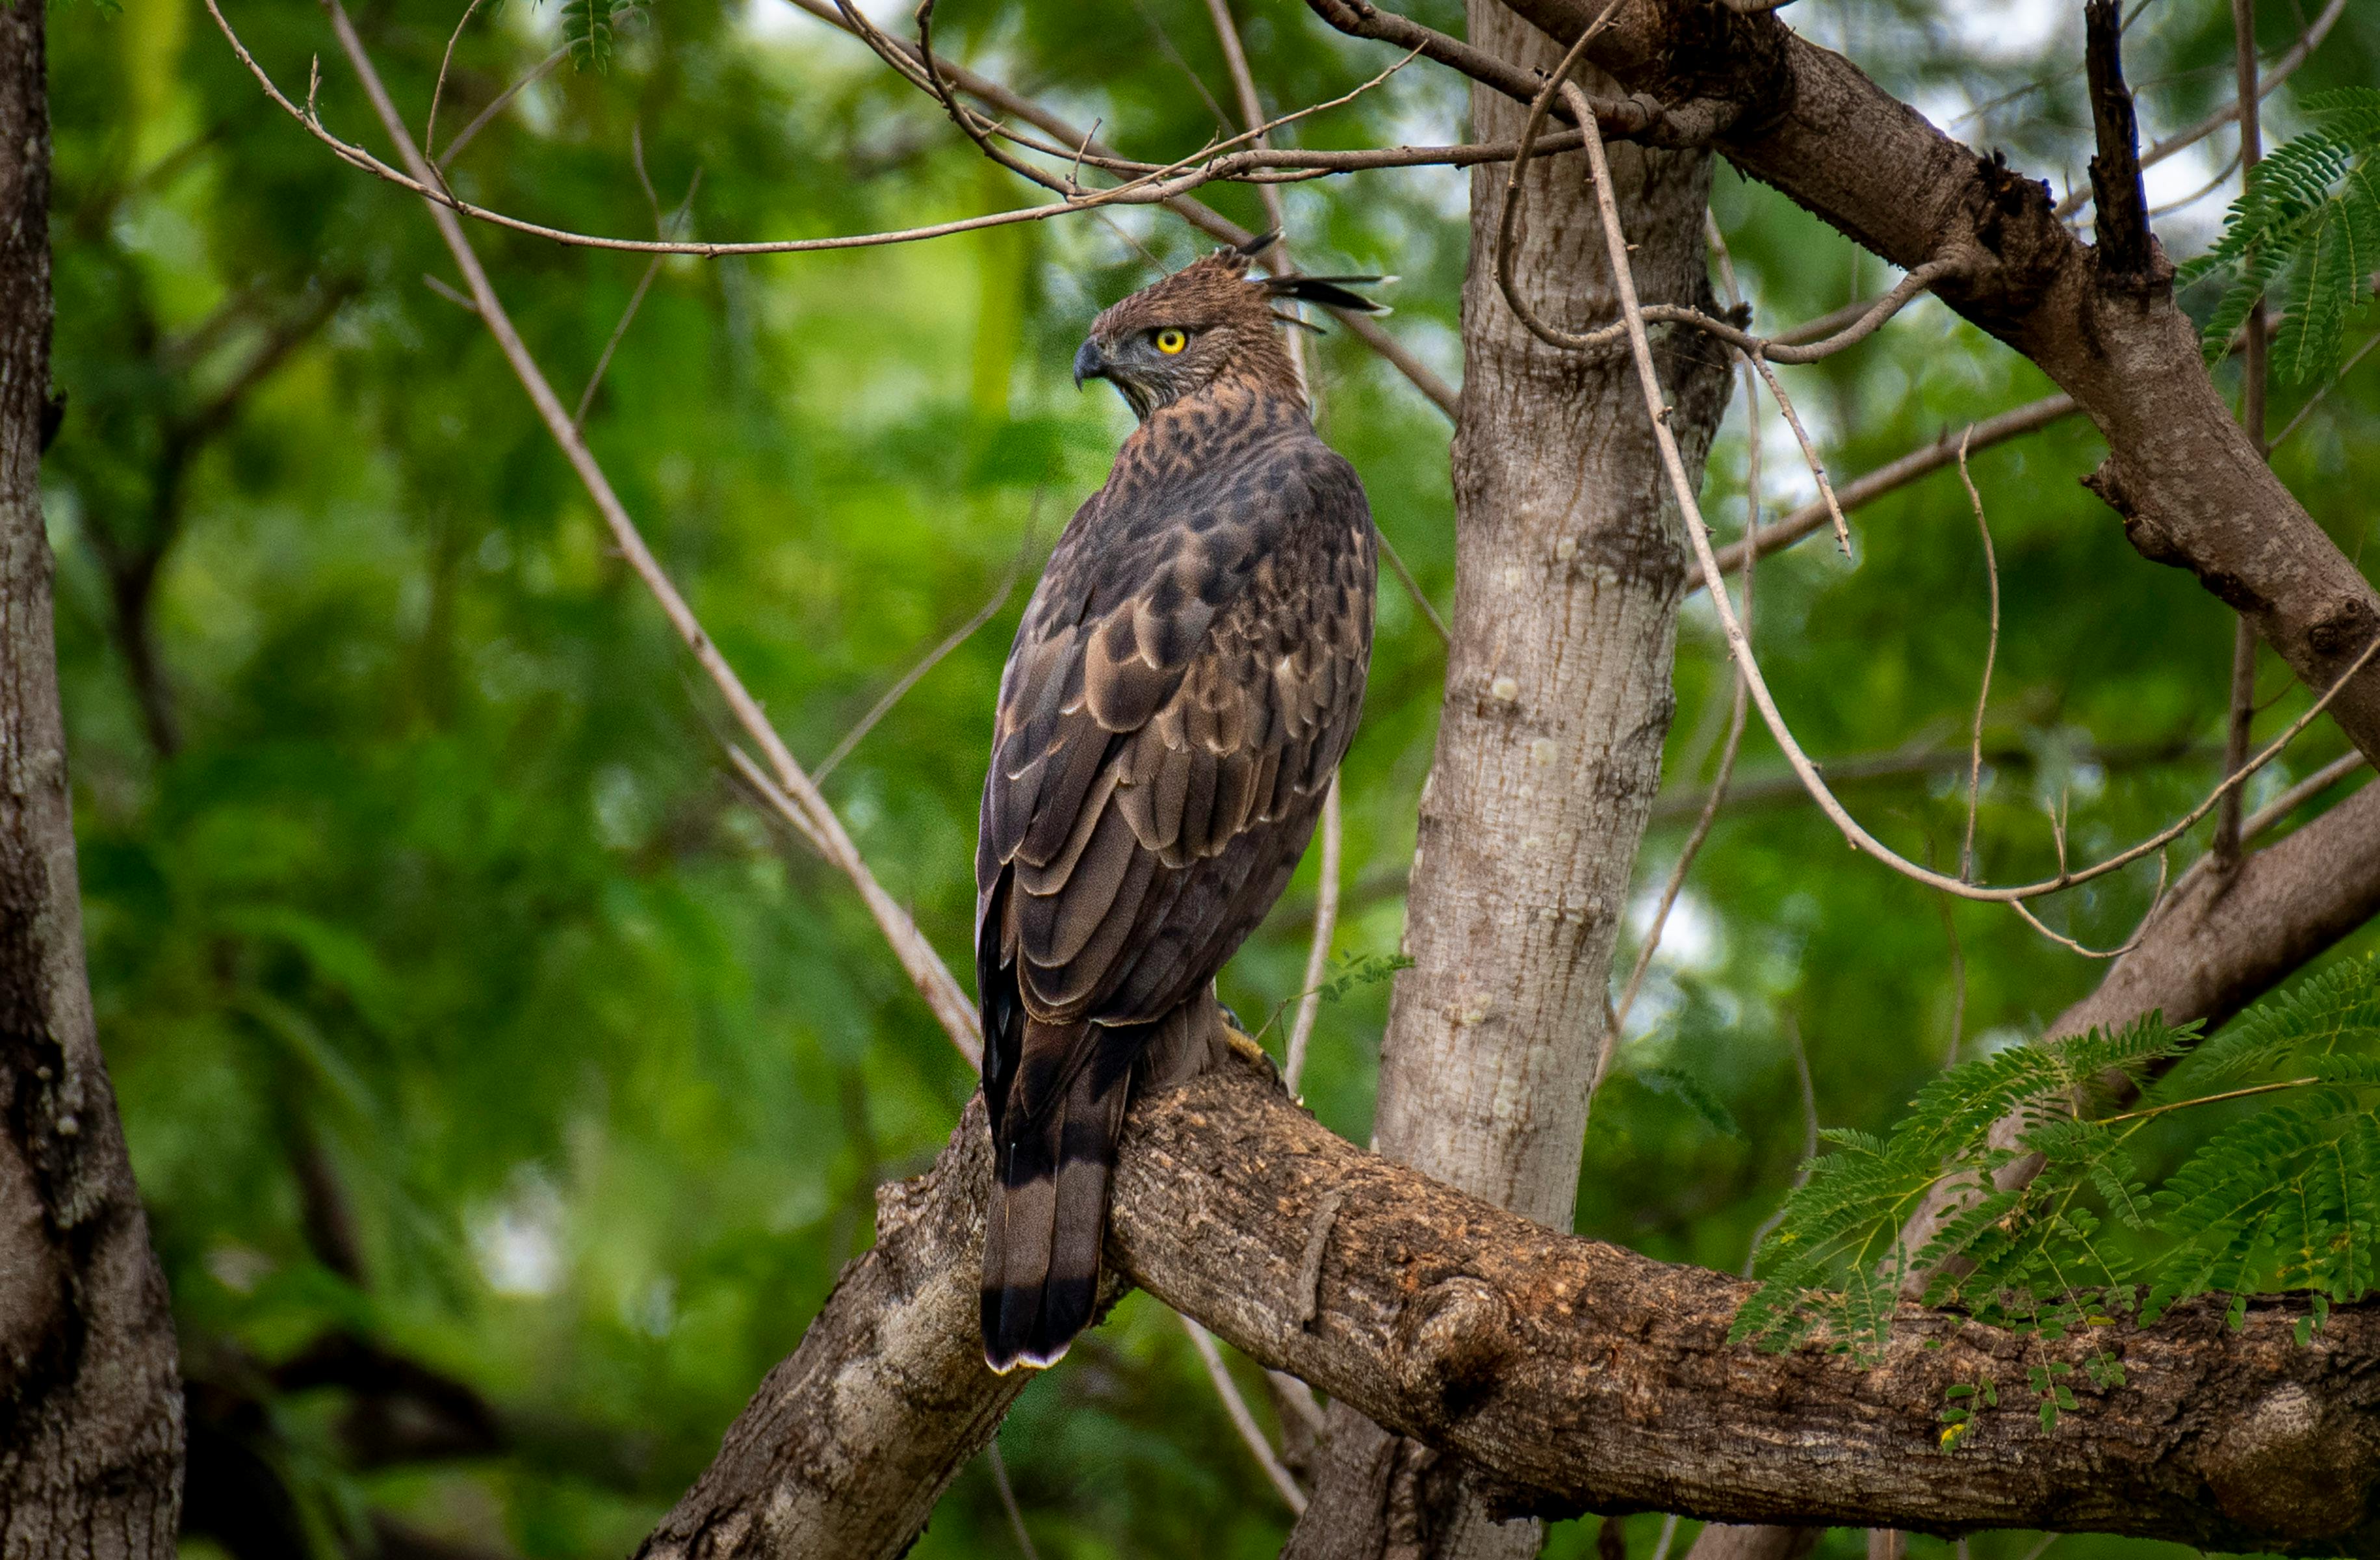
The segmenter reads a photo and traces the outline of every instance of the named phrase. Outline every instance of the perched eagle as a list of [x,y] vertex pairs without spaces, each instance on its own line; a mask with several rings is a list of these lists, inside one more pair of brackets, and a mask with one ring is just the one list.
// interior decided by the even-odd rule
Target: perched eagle
[[1002,679],[978,852],[977,978],[985,1041],[981,1070],[997,1163],[982,1269],[981,1332],[991,1368],[1053,1364],[1092,1318],[1116,1141],[1135,1078],[1216,1034],[1215,974],[1273,905],[1308,844],[1327,787],[1356,726],[1372,640],[1377,542],[1364,490],[1350,464],[1318,439],[1273,306],[1282,297],[1373,309],[1339,284],[1377,278],[1246,277],[1261,241],[1207,256],[1101,312],[1075,360],[1075,376],[1111,382],[1140,418],[1107,480],[1067,526],[1025,614]]

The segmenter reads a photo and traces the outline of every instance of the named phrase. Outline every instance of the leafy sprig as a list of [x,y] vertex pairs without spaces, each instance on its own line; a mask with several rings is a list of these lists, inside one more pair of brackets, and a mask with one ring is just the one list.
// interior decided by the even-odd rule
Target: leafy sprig
[[[2154,1016],[2121,1030],[2013,1048],[1947,1071],[1923,1089],[1888,1139],[1847,1130],[1822,1134],[1836,1151],[1816,1162],[1758,1253],[1765,1282],[1739,1309],[1733,1336],[1780,1348],[1812,1338],[1866,1358],[1881,1353],[1898,1300],[1920,1274],[1926,1303],[1961,1307],[1981,1320],[2056,1338],[2107,1325],[2128,1314],[2150,1322],[2181,1298],[2227,1293],[2235,1325],[2252,1294],[2305,1291],[2315,1302],[2298,1333],[2308,1337],[2332,1304],[2351,1302],[2380,1286],[2380,972],[2369,958],[2340,964],[2271,999],[2192,1052],[2195,1026],[2170,1028]],[[2137,1134],[2160,1116],[2224,1101],[2247,1113],[2213,1131],[2152,1191],[2131,1152]],[[1932,1236],[1914,1252],[1900,1238],[1903,1225],[1931,1195],[1947,1205]],[[2074,1403],[2063,1382],[2031,1383],[2046,1430]],[[2102,1350],[2083,1365],[2099,1388],[2121,1381],[2115,1357]],[[2002,1187],[2000,1173],[2038,1155],[2038,1173]],[[2144,1084],[2139,1105],[2114,1112],[2111,1100]],[[2188,1051],[2188,1057],[2156,1082],[2150,1075]]]
[[2380,88],[2354,87],[2308,96],[2303,105],[2318,126],[2277,147],[2250,173],[2214,249],[2177,271],[2178,286],[2215,275],[2228,282],[2204,328],[2204,343],[2210,363],[2220,357],[2260,296],[2285,299],[2272,341],[2272,366],[2285,382],[2303,382],[2326,372],[2338,360],[2348,315],[2362,299],[2380,263]]

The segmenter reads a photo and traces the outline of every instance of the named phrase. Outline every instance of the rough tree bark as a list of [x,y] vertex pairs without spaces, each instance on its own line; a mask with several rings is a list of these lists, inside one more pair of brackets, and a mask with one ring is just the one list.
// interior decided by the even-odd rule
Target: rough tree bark
[[796,1353],[775,1367],[725,1438],[720,1457],[639,1548],[639,1560],[738,1554],[858,1557],[898,1554],[915,1539],[949,1481],[989,1441],[1032,1373],[994,1374],[984,1365],[978,1313],[978,1263],[990,1168],[990,1139],[978,1093],[930,1173],[879,1189],[877,1244],[846,1266],[826,1308],[806,1332]]
[[[2046,186],[1952,140],[1842,57],[1796,36],[1778,18],[1692,0],[1621,0],[1586,56],[1624,86],[1673,107],[1696,104],[1730,124],[1717,146],[1742,172],[1774,186],[1881,257],[1906,268],[1953,256],[1968,267],[1935,289],[1958,312],[2031,359],[2082,408],[2108,441],[2110,457],[2092,480],[2145,559],[2189,568],[2205,588],[2241,613],[2310,688],[2329,689],[2380,631],[2380,596],[2261,458],[2204,368],[2194,326],[2176,304],[2161,255],[2144,272],[2105,262],[2057,217]],[[2337,722],[2367,756],[2380,756],[2380,664],[2366,666],[2330,706]],[[1515,10],[1559,41],[1573,41],[1604,8],[1603,0],[1511,0]],[[2102,158],[2129,159],[2130,148],[2102,148]]]
[[[926,1517],[931,1500],[903,1492],[899,1479],[935,1492],[979,1448],[1015,1384],[984,1371],[975,1352],[974,1261],[988,1158],[979,1121],[970,1112],[929,1177],[880,1193],[878,1247],[851,1264],[794,1358],[779,1367],[728,1433],[721,1458],[648,1542],[650,1554],[890,1556],[902,1553]],[[2380,785],[2374,785],[2244,863],[2230,891],[2189,914],[2168,915],[2110,978],[2107,1003],[2214,1016],[2236,1011],[2285,973],[2380,909]],[[1811,1530],[1735,1526],[1708,1530],[1703,1560],[1791,1560],[1807,1550]],[[812,1391],[839,1407],[810,1433],[787,1425],[788,1406]],[[1160,1255],[1139,1246],[1130,1277],[1161,1292],[1192,1287],[1165,1275]],[[1306,1225],[1299,1272],[1313,1250],[1318,1283],[1331,1233],[1317,1251]],[[1756,1377],[1767,1358],[1743,1351],[1740,1363]],[[824,1393],[834,1383],[856,1383],[862,1390]],[[775,1525],[762,1519],[772,1510],[790,1514]],[[1119,1188],[1120,1208],[1138,1193]]]
[[[1382,1050],[1376,1147],[1390,1157],[1560,1231],[1571,1228],[1590,1090],[1603,1032],[1611,953],[1658,773],[1670,714],[1675,617],[1687,570],[1676,517],[1630,366],[1617,355],[1594,361],[1547,347],[1525,330],[1500,291],[1495,256],[1508,167],[1485,164],[1471,172],[1472,250],[1463,301],[1465,367],[1453,463],[1459,564],[1445,697],[1412,872],[1405,949],[1417,962],[1397,981]],[[1543,1536],[1536,1521],[1496,1522],[1464,1492],[1458,1464],[1378,1429],[1342,1403],[1331,1407],[1313,1499],[1284,1553],[1293,1560],[1534,1555]],[[1513,232],[1515,285],[1540,317],[1571,323],[1609,318],[1618,307],[1582,156],[1538,159],[1527,169]],[[1612,154],[1615,191],[1639,240],[1635,282],[1645,298],[1712,307],[1702,232],[1711,162],[1706,153],[1621,146]],[[1666,365],[1679,402],[1677,431],[1697,469],[1725,404],[1727,363],[1706,338],[1690,336]],[[1552,69],[1560,51],[1498,0],[1472,0],[1468,36],[1499,56]],[[1473,92],[1473,134],[1487,140],[1517,136],[1524,111],[1484,87]]]
[[[1266,1365],[1289,1370],[1380,1421],[1468,1459],[1500,1508],[1546,1515],[1664,1509],[1740,1525],[1778,1519],[1937,1531],[2012,1527],[2159,1536],[2214,1549],[2357,1554],[2380,1542],[2380,1307],[2339,1308],[2309,1347],[2293,1341],[2301,1300],[2254,1301],[2239,1331],[2225,1325],[2221,1298],[2180,1308],[2151,1330],[2122,1326],[2051,1343],[1904,1305],[1885,1358],[1872,1370],[1816,1345],[1776,1356],[1725,1341],[1744,1283],[1553,1232],[1343,1142],[1289,1103],[1262,1065],[1235,1064],[1135,1103],[1123,1145],[1110,1253],[1128,1276]],[[886,1254],[856,1262],[807,1340],[730,1433],[728,1451],[650,1546],[654,1554],[892,1556],[905,1548],[949,1471],[978,1446],[1014,1389],[972,1359],[973,1232],[982,1217],[989,1156],[978,1121],[966,1122],[933,1175],[891,1195]],[[2024,1385],[2030,1372],[2106,1347],[2124,1361],[2124,1386],[2076,1389],[2084,1404],[2045,1436]],[[1988,1378],[2003,1390],[1953,1456],[1938,1449],[1946,1389]]]
[[[2212,1030],[2380,912],[2380,784],[2369,784],[2313,823],[2244,860],[2234,874],[2195,871],[2139,946],[2116,963],[2099,987],[2048,1025],[2045,1039],[2125,1026],[2154,1011],[2173,1024],[2203,1019]],[[1810,1533],[1802,1527],[1730,1528],[1706,1528],[1688,1560],[1785,1560]],[[1930,1238],[1957,1188],[1945,1188],[1922,1207],[1900,1237],[1905,1249],[1917,1249]],[[1993,1140],[2014,1148],[2025,1125],[2010,1117],[1995,1127]],[[2038,1173],[2037,1159],[2011,1165],[1998,1179],[2010,1187]]]
[[39,469],[47,420],[52,309],[47,225],[49,152],[42,6],[21,3],[0,12],[0,1556],[63,1560],[169,1556],[174,1553],[181,1479],[181,1399],[172,1321],[95,1036],[86,977],[53,634],[52,567],[40,499]]
[[[2380,1539],[2380,1306],[2341,1308],[2309,1346],[2293,1341],[2303,1298],[2252,1301],[2238,1333],[2226,1327],[2222,1296],[2179,1308],[2155,1328],[2107,1327],[2051,1343],[1905,1304],[1874,1369],[1818,1344],[1775,1355],[1726,1342],[1745,1282],[1547,1230],[1344,1143],[1253,1076],[1233,1069],[1204,1076],[1137,1107],[1126,1135],[1111,1247],[1133,1279],[1254,1356],[1478,1466],[1497,1508],[1554,1515],[1659,1509],[1736,1523],[1755,1517],[1937,1531],[2008,1526],[2162,1535],[2207,1548],[2362,1554]],[[2079,1361],[2103,1346],[2122,1359],[2127,1384],[2084,1393],[2082,1410],[2045,1435],[2024,1382],[2057,1361],[2086,1382]],[[1949,1386],[1990,1379],[2002,1394],[1953,1456],[1940,1450],[1938,1415]]]

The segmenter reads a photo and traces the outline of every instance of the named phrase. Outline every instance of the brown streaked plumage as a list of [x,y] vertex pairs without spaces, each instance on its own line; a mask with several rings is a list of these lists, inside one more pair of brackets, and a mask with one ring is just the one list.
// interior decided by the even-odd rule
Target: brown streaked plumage
[[997,1161],[981,1280],[986,1358],[994,1369],[1053,1363],[1092,1318],[1115,1141],[1131,1089],[1164,1058],[1192,1054],[1216,1033],[1213,976],[1276,900],[1309,841],[1325,791],[1356,725],[1371,643],[1377,544],[1363,489],[1351,466],[1317,437],[1271,307],[1282,296],[1370,307],[1327,278],[1245,279],[1245,255],[1224,250],[1104,311],[1075,360],[1075,375],[1113,381],[1141,418],[1107,481],[1066,527],[1024,617],[1002,678],[978,850],[977,972],[985,1034],[983,1076]]

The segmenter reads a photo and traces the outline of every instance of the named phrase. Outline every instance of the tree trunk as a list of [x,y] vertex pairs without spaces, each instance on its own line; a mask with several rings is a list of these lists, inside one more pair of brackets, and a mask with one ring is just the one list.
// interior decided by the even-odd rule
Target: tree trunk
[[[1540,344],[1515,316],[1497,284],[1496,247],[1508,165],[1485,164],[1472,171],[1472,250],[1463,309],[1465,371],[1452,469],[1458,515],[1458,582],[1444,706],[1413,871],[1406,947],[1417,964],[1397,982],[1382,1054],[1377,1140],[1380,1152],[1558,1230],[1570,1230],[1593,1075],[1603,1032],[1610,960],[1672,713],[1671,661],[1685,560],[1651,430],[1624,354],[1590,360]],[[1284,1554],[1301,1560],[1535,1554],[1543,1535],[1536,1521],[1493,1522],[1462,1487],[1459,1467],[1334,1405],[1314,1499]],[[1540,318],[1575,329],[1616,316],[1617,301],[1581,153],[1532,162],[1513,230],[1515,290]],[[1615,190],[1637,249],[1635,282],[1645,299],[1712,306],[1702,233],[1710,167],[1706,154],[1613,146]],[[1679,436],[1697,473],[1725,402],[1728,367],[1706,337],[1690,336],[1664,354]],[[1471,0],[1470,40],[1500,57],[1552,70],[1560,52],[1497,0]],[[1474,87],[1474,134],[1488,140],[1517,136],[1524,110],[1496,91]]]
[[181,1400],[167,1292],[152,1251],[94,1030],[86,977],[53,635],[52,560],[43,527],[38,474],[48,404],[51,303],[47,231],[49,162],[42,6],[23,2],[0,12],[0,1557],[47,1560],[173,1555],[181,1481]]

